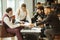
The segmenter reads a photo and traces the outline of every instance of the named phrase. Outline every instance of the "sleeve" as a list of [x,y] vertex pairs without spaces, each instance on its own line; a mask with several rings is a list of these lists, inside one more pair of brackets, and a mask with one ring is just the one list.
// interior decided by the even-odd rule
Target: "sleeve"
[[27,18],[26,18],[29,22],[30,24],[31,22],[31,20],[30,15],[28,9],[27,12]]
[[20,24],[13,24],[10,20],[9,22],[9,18],[7,16],[6,18],[5,16],[4,21],[10,28],[13,28],[20,27]]
[[37,12],[34,16],[34,18],[37,18],[38,14]]
[[44,24],[49,22],[51,18],[51,16],[49,16],[45,18],[42,22],[38,22],[37,25]]
[[37,19],[37,15],[38,17],[37,12],[31,19],[33,24],[34,23],[35,23]]

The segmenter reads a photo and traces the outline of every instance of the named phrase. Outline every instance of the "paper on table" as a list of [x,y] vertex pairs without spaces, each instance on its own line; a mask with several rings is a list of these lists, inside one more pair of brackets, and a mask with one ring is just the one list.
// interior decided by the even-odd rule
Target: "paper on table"
[[29,33],[27,32],[32,33],[40,33],[41,32],[41,28],[32,28],[31,30],[27,30],[26,28],[26,30],[22,29],[21,32],[22,32]]
[[42,29],[40,28],[33,27],[32,30],[36,30],[40,31]]
[[30,23],[26,22],[25,23],[24,25],[27,27],[29,27]]
[[19,27],[20,26],[19,22],[18,24],[13,24],[17,27]]

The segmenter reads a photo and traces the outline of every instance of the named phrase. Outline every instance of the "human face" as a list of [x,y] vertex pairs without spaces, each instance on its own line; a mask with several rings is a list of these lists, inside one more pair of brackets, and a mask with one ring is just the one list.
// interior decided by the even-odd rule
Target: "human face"
[[44,12],[46,16],[48,13],[47,8],[44,8]]
[[9,11],[9,15],[12,16],[13,15],[13,11]]
[[21,7],[23,11],[26,11],[26,8],[25,7]]
[[43,5],[40,4],[38,4],[37,3],[36,8],[38,8]]
[[49,14],[51,10],[48,8],[44,8],[45,15],[49,15]]

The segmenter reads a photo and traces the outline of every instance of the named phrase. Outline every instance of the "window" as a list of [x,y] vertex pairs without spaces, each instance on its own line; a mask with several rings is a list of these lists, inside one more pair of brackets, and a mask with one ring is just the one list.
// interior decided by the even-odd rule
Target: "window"
[[10,7],[13,9],[13,14],[15,11],[15,0],[7,0],[7,8]]
[[2,17],[1,6],[1,0],[0,1],[0,20]]
[[37,2],[45,3],[45,0],[37,0]]

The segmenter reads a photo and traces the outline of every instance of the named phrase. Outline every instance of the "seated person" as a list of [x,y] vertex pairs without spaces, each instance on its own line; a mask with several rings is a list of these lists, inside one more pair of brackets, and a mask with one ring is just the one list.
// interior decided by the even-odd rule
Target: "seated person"
[[[44,8],[45,18],[52,12],[54,11],[52,11],[50,6],[47,6]],[[51,27],[50,28],[51,24],[50,26],[47,22],[45,25],[45,29],[50,29]]]
[[38,9],[37,7],[36,13],[31,20],[32,20],[32,23],[35,23],[39,21],[42,21],[44,17],[44,11],[43,13],[44,8],[39,7]]
[[21,6],[22,7],[17,10],[17,15],[16,16],[17,20],[24,23],[24,22],[28,22],[31,23],[31,20],[28,9],[26,8],[26,4],[22,4]]
[[[44,8],[41,8],[41,7],[37,8],[37,11],[33,18],[32,18],[32,23],[34,24],[34,23],[41,22],[45,18],[45,13],[43,11],[44,11]],[[46,29],[44,28],[44,24],[40,25],[37,25],[38,26],[43,29],[41,29],[41,37],[45,37],[45,35],[44,35],[44,30]],[[35,24],[36,25],[36,24]]]
[[[48,39],[49,40],[53,40],[52,35],[56,34],[60,34],[60,30],[59,32],[60,28],[60,21],[58,17],[58,13],[54,12],[55,13],[50,12],[52,13],[48,13],[48,15],[43,21],[38,23],[38,25],[46,23],[45,24],[47,23],[53,27],[50,29],[46,29],[45,32],[44,32]],[[50,9],[50,11],[51,11],[51,10]]]
[[7,32],[15,34],[17,36],[18,40],[22,40],[21,34],[20,31],[23,27],[24,29],[24,26],[27,26],[23,24],[20,24],[16,25],[18,24],[13,24],[12,21],[12,19],[15,19],[14,15],[12,18],[13,11],[12,8],[7,8],[6,11],[6,13],[3,17],[3,24],[6,28]]
[[[47,37],[45,36],[44,32],[46,29],[50,29],[51,28],[51,25],[49,25],[48,23],[44,24],[44,28],[42,28],[41,32],[42,32],[42,34],[41,33],[42,37]],[[49,13],[51,12],[51,7],[49,6],[44,7],[44,13],[45,13],[44,19],[43,20],[48,16]],[[43,35],[42,34],[43,34]]]

